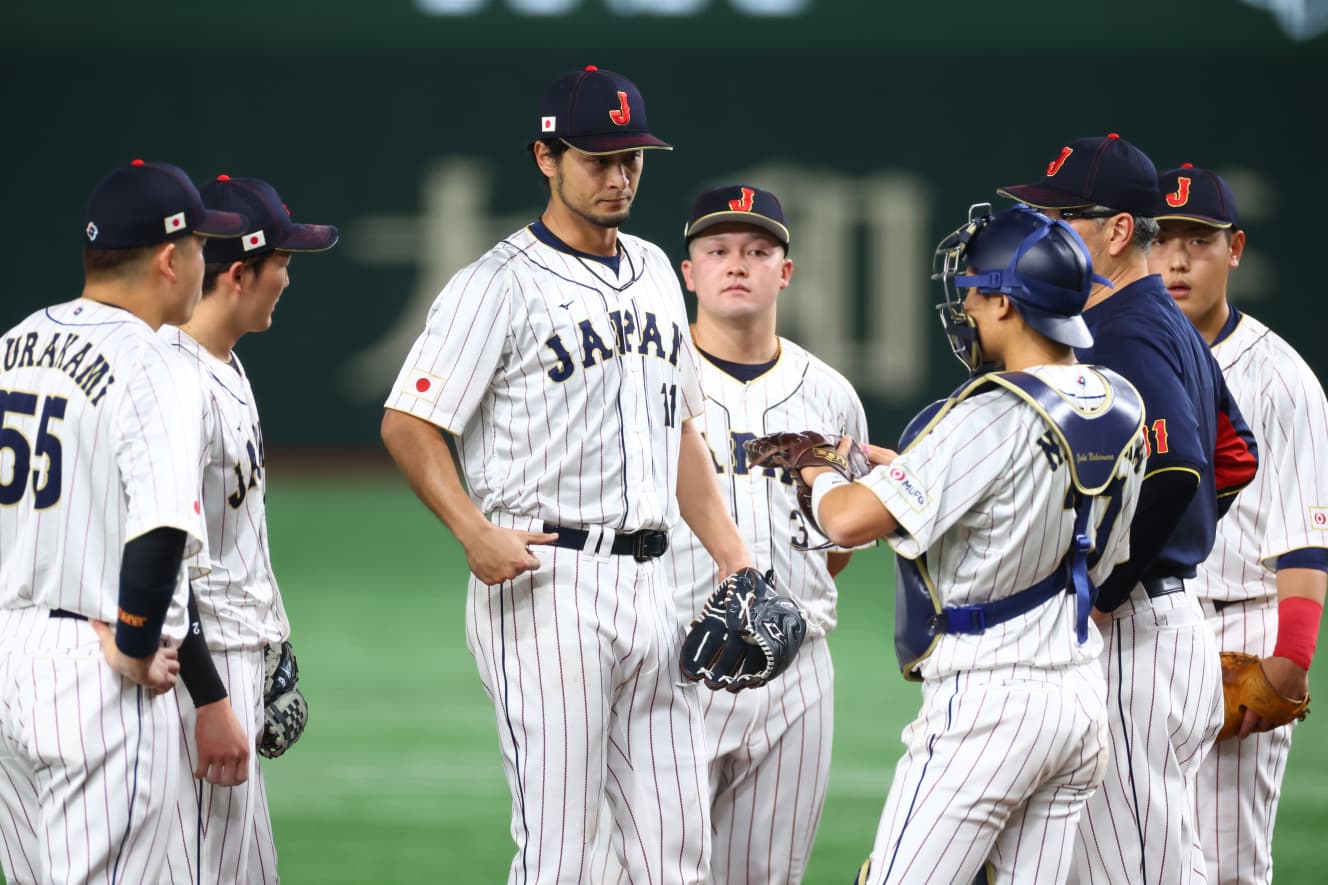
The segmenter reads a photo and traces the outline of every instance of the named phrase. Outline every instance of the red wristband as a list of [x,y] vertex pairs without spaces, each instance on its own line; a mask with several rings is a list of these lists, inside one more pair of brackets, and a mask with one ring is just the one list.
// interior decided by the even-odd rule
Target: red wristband
[[1321,603],[1305,597],[1288,597],[1279,601],[1277,638],[1273,656],[1287,658],[1306,670],[1310,668],[1316,644],[1323,607]]

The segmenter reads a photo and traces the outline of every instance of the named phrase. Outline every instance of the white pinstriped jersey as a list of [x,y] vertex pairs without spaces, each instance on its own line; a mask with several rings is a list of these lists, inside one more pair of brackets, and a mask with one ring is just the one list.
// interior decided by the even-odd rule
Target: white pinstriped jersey
[[[827,568],[826,539],[808,525],[798,505],[792,479],[772,470],[748,470],[743,442],[760,436],[783,431],[817,430],[833,440],[846,433],[859,441],[866,441],[867,427],[862,404],[846,378],[793,342],[781,338],[781,356],[774,367],[750,383],[741,382],[701,356],[698,360],[706,407],[697,420],[713,455],[724,499],[756,560],[774,569],[777,589],[798,599],[808,614],[809,636],[824,636],[835,627],[837,590]],[[716,564],[694,533],[682,523],[673,532],[663,562],[684,623],[690,623],[717,584]]]
[[570,526],[607,526],[623,531],[669,528],[679,517],[675,494],[681,422],[701,412],[702,404],[682,293],[668,259],[656,245],[619,233],[620,267],[616,275],[605,264],[553,249],[523,227],[451,278],[431,307],[425,329],[411,349],[385,406],[414,415],[454,433],[471,496],[486,515],[499,510]]
[[236,356],[229,364],[217,358],[180,328],[164,325],[158,334],[197,370],[201,379],[204,435],[202,443],[202,505],[208,538],[207,549],[191,560],[191,568],[204,576],[194,578],[195,593],[209,647],[216,650],[257,647],[288,638],[290,629],[271,562],[265,509],[266,487],[263,439],[253,391],[242,365]]
[[[929,571],[945,606],[979,604],[1002,598],[1028,587],[1054,571],[1070,544],[1075,510],[1065,504],[1071,483],[1069,473],[1037,442],[1049,431],[1043,419],[1022,400],[1003,392],[981,392],[959,403],[890,465],[875,468],[863,482],[877,494],[902,527],[885,539],[898,555],[913,559],[926,552]],[[1027,613],[976,635],[944,634],[919,668],[924,680],[936,680],[957,672],[1020,664],[1054,667],[1094,660],[1101,652],[1103,642],[1097,630],[1089,630],[1088,642],[1079,645],[1075,633],[1075,597],[1066,592]],[[1090,576],[1096,584],[1129,556],[1128,531],[1137,503],[1143,465],[1126,457],[1117,468],[1126,476],[1118,514]],[[1074,402],[1092,407],[1107,394],[1100,377],[1077,366],[1041,366],[1028,369]],[[1108,507],[1106,497],[1094,499],[1091,525],[1100,525]]]
[[1212,348],[1234,398],[1260,446],[1260,467],[1252,483],[1238,494],[1228,514],[1218,522],[1215,547],[1190,585],[1202,599],[1235,600],[1276,596],[1276,557],[1293,549],[1328,547],[1328,402],[1316,375],[1293,348],[1257,319],[1243,314],[1231,334]]
[[[61,608],[113,623],[117,620],[120,565],[124,543],[161,526],[187,532],[186,556],[199,551],[204,537],[199,511],[199,383],[197,374],[159,340],[148,325],[128,311],[82,298],[38,311],[5,334],[0,369],[0,515],[0,608]],[[183,574],[162,633],[177,640],[184,636],[186,587]]]

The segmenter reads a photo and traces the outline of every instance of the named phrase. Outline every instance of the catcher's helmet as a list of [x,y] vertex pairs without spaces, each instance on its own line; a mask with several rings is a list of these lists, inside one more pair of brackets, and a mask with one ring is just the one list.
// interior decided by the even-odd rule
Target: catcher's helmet
[[946,299],[937,309],[955,355],[974,373],[991,369],[981,354],[976,327],[963,309],[964,289],[975,288],[983,294],[1005,294],[1012,300],[1027,325],[1052,341],[1073,347],[1089,347],[1094,342],[1080,314],[1095,282],[1111,286],[1107,280],[1093,273],[1090,256],[1080,236],[1065,222],[1052,219],[1022,203],[993,215],[989,204],[978,204],[970,208],[969,222],[945,238],[936,250],[933,278],[943,282]]

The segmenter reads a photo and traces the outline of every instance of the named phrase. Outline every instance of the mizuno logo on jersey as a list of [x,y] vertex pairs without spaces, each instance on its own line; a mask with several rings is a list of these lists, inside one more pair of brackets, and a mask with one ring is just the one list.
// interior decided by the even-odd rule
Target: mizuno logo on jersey
[[[670,343],[666,347],[656,315],[652,312],[645,312],[643,323],[638,333],[637,323],[631,312],[614,310],[609,313],[613,335],[596,328],[589,318],[577,322],[576,342],[571,349],[564,342],[560,334],[554,334],[544,343],[558,361],[546,373],[553,382],[561,383],[571,379],[578,365],[587,370],[608,360],[618,359],[627,354],[651,355],[666,360],[676,368],[683,337],[682,329],[675,323],[671,323]],[[580,354],[580,360],[574,355],[573,350]]]
[[98,406],[115,379],[110,363],[100,354],[91,354],[92,346],[89,342],[80,347],[77,343],[81,336],[76,333],[53,332],[43,343],[38,332],[30,332],[25,335],[6,338],[2,369],[9,371],[19,368],[46,368],[65,372],[89,398],[92,406]]

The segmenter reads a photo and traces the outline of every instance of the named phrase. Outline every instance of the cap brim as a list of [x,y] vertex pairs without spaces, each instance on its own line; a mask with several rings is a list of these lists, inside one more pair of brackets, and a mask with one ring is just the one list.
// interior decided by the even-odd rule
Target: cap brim
[[996,193],[1039,209],[1062,209],[1086,207],[1094,205],[1093,201],[1071,193],[1039,185],[1025,184],[998,188]]
[[604,155],[642,149],[653,149],[672,150],[673,146],[648,133],[633,133],[618,135],[581,136],[561,139],[568,145],[582,152],[594,155]]
[[205,210],[204,216],[201,222],[193,228],[193,233],[204,236],[221,237],[237,237],[245,233],[248,222],[245,216],[232,212],[213,210]]
[[766,216],[749,211],[723,211],[704,215],[688,225],[685,235],[685,241],[689,242],[709,229],[722,224],[735,223],[760,228],[772,234],[787,248],[790,241],[789,231],[786,226]]
[[1154,220],[1159,222],[1166,221],[1189,221],[1220,229],[1225,229],[1233,227],[1233,222],[1207,216],[1192,214],[1165,214],[1154,216]]
[[336,226],[295,223],[292,227],[289,235],[274,247],[279,250],[289,252],[321,252],[332,248],[339,240],[339,232]]

